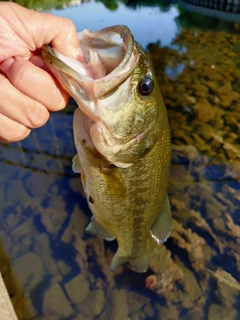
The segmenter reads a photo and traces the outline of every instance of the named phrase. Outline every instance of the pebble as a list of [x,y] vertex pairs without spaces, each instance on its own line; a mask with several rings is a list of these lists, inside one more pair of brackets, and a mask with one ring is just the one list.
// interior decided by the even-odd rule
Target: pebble
[[194,112],[198,120],[202,121],[202,122],[206,123],[211,120],[213,119],[214,115],[213,110],[211,104],[207,101],[209,100],[203,99],[199,99],[196,103],[194,107]]
[[85,315],[86,316],[93,319],[101,313],[103,309],[105,302],[106,302],[105,299],[104,291],[100,289],[96,290],[94,290],[89,293],[85,300],[82,301],[78,306],[79,311]]
[[129,311],[130,314],[134,313],[141,309],[149,300],[149,298],[144,295],[141,294],[133,291],[127,291],[126,293],[128,305]]
[[45,274],[45,272],[42,258],[35,253],[33,252],[28,252],[13,261],[14,270],[15,270],[18,281],[21,288],[25,293],[27,295],[29,295],[32,291],[34,289],[43,281]]
[[117,290],[119,289],[112,289],[108,297],[108,303],[106,307],[99,317],[99,320],[104,320],[108,319],[115,320],[129,320],[128,315],[129,311],[128,309],[128,305],[126,295],[126,291],[123,289]]
[[68,282],[66,283],[64,287],[69,298],[73,303],[78,303],[84,300],[88,295],[90,291],[90,287],[89,283],[83,274],[79,274]]
[[49,288],[45,293],[44,295],[43,306],[43,311],[45,315],[46,319],[51,319],[51,316],[54,319],[64,319],[71,316],[72,315],[74,311],[70,303],[66,297],[60,285],[59,284],[55,284]]
[[218,218],[213,219],[213,225],[216,230],[224,232],[224,231],[226,228],[226,226],[222,218],[220,217],[216,217]]
[[66,204],[63,200],[61,196],[56,197],[50,198],[46,208],[41,208],[40,212],[41,216],[41,221],[42,223],[45,227],[48,233],[55,235],[57,235],[58,231],[61,229],[64,222],[68,215],[66,209],[65,211]]
[[222,320],[227,320],[236,319],[236,310],[235,310],[231,308],[229,309],[219,305],[215,304],[211,304],[208,310],[208,320],[217,320],[215,319]]
[[[10,179],[5,190],[5,197],[4,201],[9,201],[13,203],[17,203],[17,202],[21,203],[23,199],[29,198],[28,197],[28,195],[23,186],[23,182],[19,179]],[[16,191],[17,189],[17,193]]]
[[65,261],[59,260],[55,262],[57,263],[60,273],[64,276],[69,275],[71,271],[71,267],[64,262]]

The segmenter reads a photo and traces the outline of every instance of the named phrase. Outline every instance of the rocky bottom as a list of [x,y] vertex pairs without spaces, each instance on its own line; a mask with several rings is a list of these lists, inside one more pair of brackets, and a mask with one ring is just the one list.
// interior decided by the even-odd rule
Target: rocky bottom
[[240,84],[239,35],[198,31],[182,31],[176,38],[171,48],[160,48],[154,44],[149,47],[163,95],[168,109],[173,145],[172,162],[169,193],[173,217],[173,229],[167,242],[159,247],[149,238],[150,269],[144,274],[138,274],[123,266],[114,272],[110,271],[110,262],[117,248],[116,242],[105,242],[98,238],[87,235],[84,230],[90,219],[91,215],[86,203],[79,178],[72,175],[70,155],[74,154],[70,116],[66,114],[54,115],[56,122],[51,122],[40,131],[49,133],[41,140],[37,130],[21,144],[0,147],[1,166],[0,185],[0,236],[2,243],[0,249],[0,269],[19,319],[129,320],[148,319],[177,320],[208,319],[231,320],[240,318],[240,260],[239,256],[240,234],[239,206],[240,202],[239,167],[240,149],[239,133],[240,127]]

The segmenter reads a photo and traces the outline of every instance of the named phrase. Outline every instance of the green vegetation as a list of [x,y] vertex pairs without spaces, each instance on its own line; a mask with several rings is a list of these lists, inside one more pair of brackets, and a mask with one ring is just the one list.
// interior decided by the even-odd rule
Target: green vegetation
[[238,33],[237,27],[233,22],[224,20],[199,14],[192,12],[189,11],[180,7],[178,7],[179,12],[179,16],[175,19],[176,23],[181,27],[187,29],[192,29],[209,30],[222,31],[226,31],[232,33]]
[[[150,1],[142,0],[137,1],[135,0],[96,0],[96,2],[102,2],[106,8],[107,8],[112,11],[117,10],[119,3],[122,3],[129,7],[135,9],[138,7],[144,6],[153,7],[158,6],[164,11],[168,11],[172,2],[175,2],[175,0],[171,1],[165,0],[148,0]],[[44,10],[48,10],[52,8],[63,8],[67,5],[70,5],[72,2],[72,0],[14,0],[11,2],[14,2],[26,8],[33,9],[41,11]],[[79,1],[79,5],[82,2],[88,2],[83,0]]]
[[175,2],[175,0],[171,1],[165,0],[152,0],[148,1],[144,0],[97,0],[97,2],[101,2],[110,10],[115,10],[118,8],[118,4],[120,3],[124,3],[127,7],[131,7],[131,8],[135,9],[142,6],[155,7],[159,7],[164,11],[168,11],[170,7],[171,3],[171,2]]
[[[41,11],[48,10],[52,8],[63,8],[72,1],[70,0],[16,0],[12,1],[8,1],[10,2],[14,2],[26,8]],[[0,0],[1,1],[3,0]]]

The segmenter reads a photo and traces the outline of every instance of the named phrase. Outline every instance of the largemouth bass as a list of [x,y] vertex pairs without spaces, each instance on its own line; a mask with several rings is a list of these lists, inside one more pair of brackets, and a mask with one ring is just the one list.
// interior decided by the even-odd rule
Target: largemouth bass
[[120,25],[107,28],[94,32],[89,30],[85,30],[78,34],[82,55],[79,62],[64,56],[48,45],[44,45],[42,49],[43,58],[52,72],[63,86],[76,101],[79,106],[74,114],[73,132],[78,155],[73,160],[73,169],[77,172],[81,172],[81,178],[89,206],[93,214],[92,220],[85,230],[90,233],[111,240],[116,239],[118,243],[118,250],[111,261],[111,268],[115,269],[120,265],[125,263],[134,270],[140,272],[145,272],[148,267],[147,238],[151,235],[159,245],[168,238],[171,228],[171,214],[167,191],[170,163],[170,141],[168,121],[166,110],[148,54],[134,39],[128,28]]

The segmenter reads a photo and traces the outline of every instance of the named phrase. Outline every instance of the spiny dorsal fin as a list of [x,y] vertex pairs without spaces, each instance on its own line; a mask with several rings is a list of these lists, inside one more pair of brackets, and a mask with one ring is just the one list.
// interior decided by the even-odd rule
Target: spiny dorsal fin
[[151,235],[155,241],[159,244],[160,244],[166,241],[169,236],[172,227],[172,223],[171,210],[169,200],[167,194],[166,195],[161,208],[158,216],[154,222],[153,225],[151,229]]

